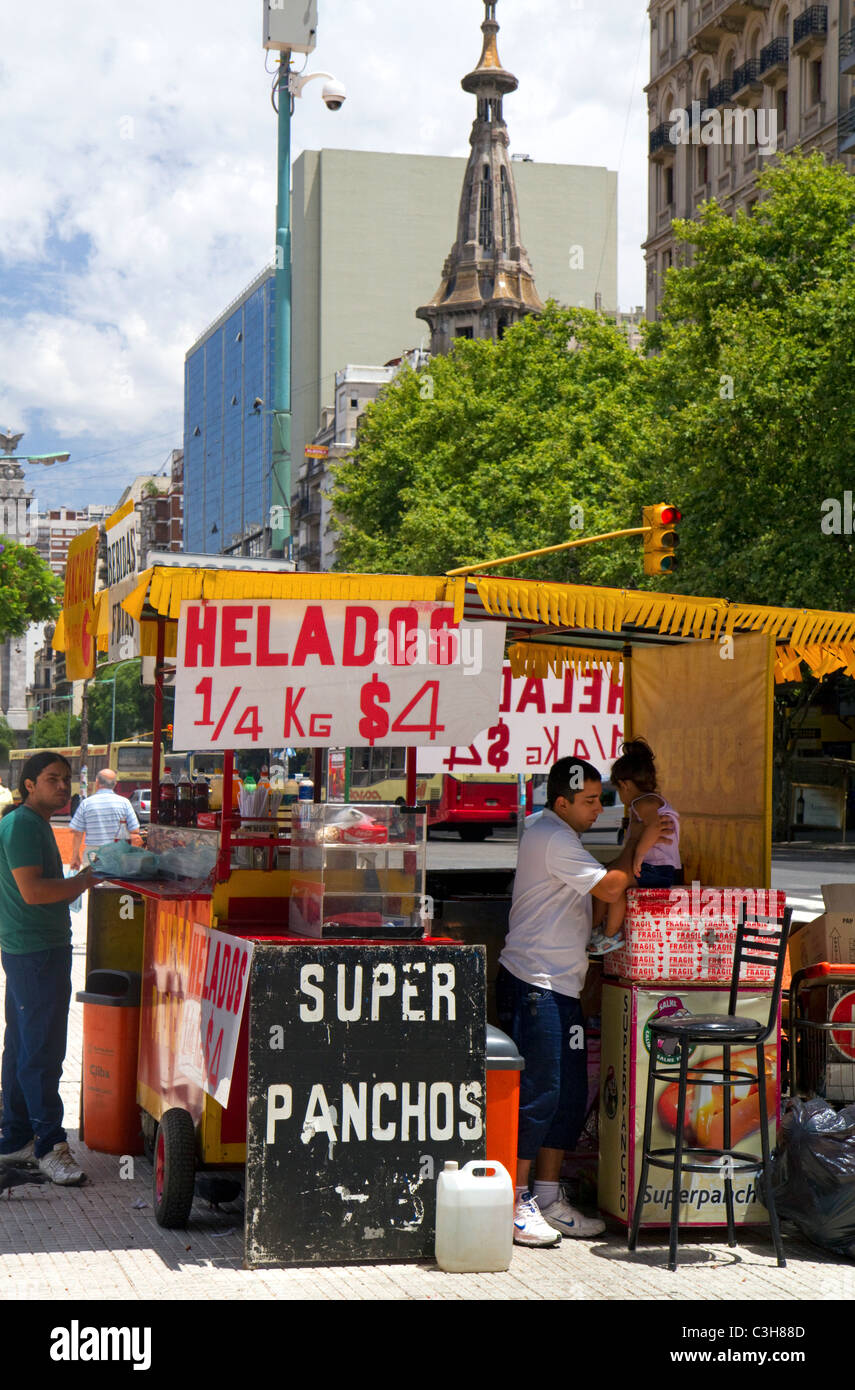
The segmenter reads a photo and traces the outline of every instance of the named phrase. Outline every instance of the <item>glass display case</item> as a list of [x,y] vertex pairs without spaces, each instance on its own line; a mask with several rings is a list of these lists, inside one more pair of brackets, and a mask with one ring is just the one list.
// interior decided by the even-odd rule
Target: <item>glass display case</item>
[[424,895],[426,858],[426,817],[423,810],[402,809],[395,805],[353,805],[301,803],[294,807],[291,852],[291,887],[289,929],[294,934],[322,939],[420,940],[425,934],[428,922],[427,901]]

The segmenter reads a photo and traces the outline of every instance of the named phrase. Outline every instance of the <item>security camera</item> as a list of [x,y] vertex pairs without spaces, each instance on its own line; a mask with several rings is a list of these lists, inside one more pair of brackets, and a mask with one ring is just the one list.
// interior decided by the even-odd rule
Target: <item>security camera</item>
[[333,79],[324,86],[322,93],[322,97],[327,107],[331,111],[339,111],[343,105],[347,97],[345,85],[338,81]]

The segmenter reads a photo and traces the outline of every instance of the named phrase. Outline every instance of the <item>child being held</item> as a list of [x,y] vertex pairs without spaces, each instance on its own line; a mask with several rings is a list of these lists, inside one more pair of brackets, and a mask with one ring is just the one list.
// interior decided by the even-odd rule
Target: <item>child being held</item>
[[[679,815],[659,791],[653,751],[642,737],[622,744],[623,755],[612,767],[611,778],[628,813],[629,821],[627,844],[633,846],[632,870],[639,888],[671,888],[681,865],[679,846]],[[624,945],[623,924],[626,908],[625,893],[616,902],[609,904],[604,926],[593,933],[588,951],[591,956],[604,955]],[[660,820],[664,815],[671,825],[673,836],[670,842],[662,840]]]

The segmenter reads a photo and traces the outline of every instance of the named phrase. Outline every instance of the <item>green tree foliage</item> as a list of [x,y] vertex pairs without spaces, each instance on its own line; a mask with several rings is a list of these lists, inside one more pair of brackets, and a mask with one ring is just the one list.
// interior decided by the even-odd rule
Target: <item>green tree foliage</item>
[[[153,687],[141,687],[140,682],[140,661],[129,664],[103,668],[103,677],[116,678],[115,695],[115,737],[119,740],[150,732],[153,728],[154,708]],[[97,674],[89,686],[89,739],[93,744],[110,742],[111,734],[113,699],[113,686],[109,680],[99,680]]]
[[72,717],[70,723],[70,738],[68,716],[66,710],[50,711],[37,721],[33,733],[32,743],[34,748],[56,748],[73,747],[79,745],[81,720],[77,717]]
[[749,215],[741,211],[733,218],[712,201],[696,221],[675,224],[692,262],[668,273],[661,321],[650,329],[652,405],[659,422],[654,449],[638,453],[632,470],[637,484],[683,509],[681,566],[669,588],[764,604],[851,609],[855,595],[852,535],[823,531],[823,501],[842,501],[851,487],[855,417],[855,182],[840,165],[827,165],[819,153],[781,157],[757,179],[763,196]]
[[0,536],[0,642],[11,636],[22,636],[32,623],[54,618],[58,612],[58,600],[63,590],[63,581],[50,570],[35,549]]
[[9,725],[4,716],[0,713],[0,761],[4,764],[8,763],[9,754],[9,750],[17,746],[17,741],[15,733]]
[[[644,405],[649,363],[629,350],[622,335],[590,311],[561,309],[551,302],[541,317],[530,317],[509,329],[499,343],[459,340],[450,356],[433,358],[427,371],[404,371],[363,415],[355,455],[335,469],[334,508],[340,533],[339,568],[365,572],[442,573],[448,568],[556,544],[576,537],[641,524],[627,509],[625,460],[636,447],[647,418]],[[638,542],[623,541],[524,562],[500,571],[535,577],[624,584],[637,570]]]

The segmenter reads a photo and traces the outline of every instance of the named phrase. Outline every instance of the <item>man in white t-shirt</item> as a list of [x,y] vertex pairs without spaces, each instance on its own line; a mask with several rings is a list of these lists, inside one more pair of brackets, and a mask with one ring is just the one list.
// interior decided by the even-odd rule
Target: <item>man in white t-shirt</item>
[[[591,1237],[605,1229],[602,1220],[585,1217],[564,1200],[558,1182],[565,1152],[574,1150],[585,1118],[588,1085],[584,1023],[580,999],[588,967],[587,949],[592,927],[592,896],[608,904],[634,883],[630,845],[607,871],[582,845],[580,835],[591,828],[602,811],[600,772],[584,759],[563,758],[552,766],[547,785],[546,810],[525,830],[520,847],[507,937],[500,958],[496,992],[499,1026],[513,1038],[526,1064],[521,1076],[514,1238],[516,1244],[540,1246],[559,1245],[562,1236]],[[660,838],[670,838],[668,822],[660,822]],[[534,1188],[530,1187],[532,1163],[536,1163]]]

